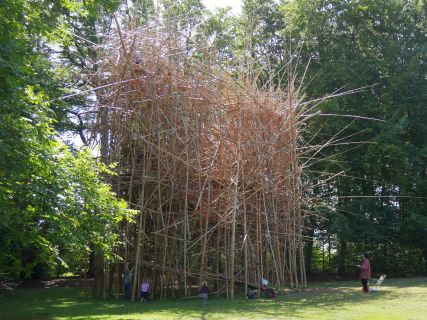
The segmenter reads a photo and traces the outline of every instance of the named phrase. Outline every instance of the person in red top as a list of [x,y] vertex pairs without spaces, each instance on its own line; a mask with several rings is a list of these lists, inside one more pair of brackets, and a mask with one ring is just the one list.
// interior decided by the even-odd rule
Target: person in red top
[[367,253],[364,253],[363,258],[362,264],[361,265],[357,265],[360,269],[361,267],[360,277],[363,287],[363,291],[366,292],[368,292],[368,281],[370,277],[371,279],[371,269],[369,257]]

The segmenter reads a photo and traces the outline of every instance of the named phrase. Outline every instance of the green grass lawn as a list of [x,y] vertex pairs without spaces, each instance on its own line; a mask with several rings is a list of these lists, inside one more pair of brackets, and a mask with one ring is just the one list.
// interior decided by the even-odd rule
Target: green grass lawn
[[349,281],[312,283],[309,289],[302,291],[288,291],[280,294],[276,300],[247,300],[242,297],[238,297],[233,300],[217,297],[210,297],[207,306],[202,306],[198,299],[155,300],[144,304],[127,302],[122,300],[99,300],[83,297],[81,290],[73,288],[21,289],[10,292],[0,292],[0,319],[9,319],[13,320],[24,319],[166,319],[325,319],[384,319],[391,320],[412,319],[416,320],[427,319],[427,278],[394,279],[386,278],[382,292],[361,293],[358,281]]

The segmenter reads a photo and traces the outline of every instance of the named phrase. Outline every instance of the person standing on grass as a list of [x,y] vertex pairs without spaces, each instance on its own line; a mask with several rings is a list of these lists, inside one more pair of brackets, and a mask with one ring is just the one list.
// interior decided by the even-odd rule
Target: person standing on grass
[[125,299],[130,300],[131,298],[131,290],[132,284],[131,280],[132,274],[129,270],[124,276],[123,282],[124,286],[124,295]]
[[361,270],[360,274],[360,278],[363,286],[363,290],[364,292],[368,292],[368,281],[370,277],[371,279],[371,269],[369,257],[367,253],[364,253],[363,258],[361,265],[357,265]]
[[209,287],[208,289],[207,282],[205,281],[201,283],[203,284],[202,285],[199,292],[201,301],[202,301],[203,305],[206,305],[208,297],[209,291]]
[[150,287],[148,282],[147,281],[143,281],[141,284],[140,290],[141,292],[141,297],[140,302],[146,302],[148,298],[149,294],[149,289]]

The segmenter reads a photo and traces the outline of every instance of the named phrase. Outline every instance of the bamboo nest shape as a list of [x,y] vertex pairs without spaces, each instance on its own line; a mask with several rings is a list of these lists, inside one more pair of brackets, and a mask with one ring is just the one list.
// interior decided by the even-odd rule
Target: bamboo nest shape
[[304,201],[301,189],[301,168],[299,164],[299,105],[292,89],[284,91],[277,89],[259,90],[254,81],[232,75],[216,63],[202,50],[196,55],[188,50],[177,32],[159,28],[140,27],[126,32],[121,31],[109,44],[110,49],[103,53],[100,63],[104,67],[97,73],[99,113],[96,129],[101,140],[101,153],[117,165],[118,176],[113,180],[117,193],[139,211],[139,215],[121,231],[126,247],[118,252],[124,260],[121,266],[110,270],[117,277],[126,270],[133,269],[133,299],[138,296],[137,284],[144,279],[149,279],[156,296],[191,296],[193,286],[205,281],[233,297],[237,288],[259,287],[263,278],[276,288],[306,286],[303,252],[303,218],[301,210]]

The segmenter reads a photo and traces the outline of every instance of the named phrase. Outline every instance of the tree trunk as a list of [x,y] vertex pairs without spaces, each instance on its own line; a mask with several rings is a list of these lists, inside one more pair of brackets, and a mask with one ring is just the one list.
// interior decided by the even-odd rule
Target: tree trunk
[[311,240],[307,240],[305,243],[305,263],[306,273],[310,275],[311,273],[312,275],[312,267],[313,249],[314,233],[314,229],[312,228],[310,228],[307,235]]
[[345,265],[347,248],[347,244],[345,240],[344,239],[340,239],[339,243],[338,258],[338,273],[341,274],[345,273],[346,271]]

